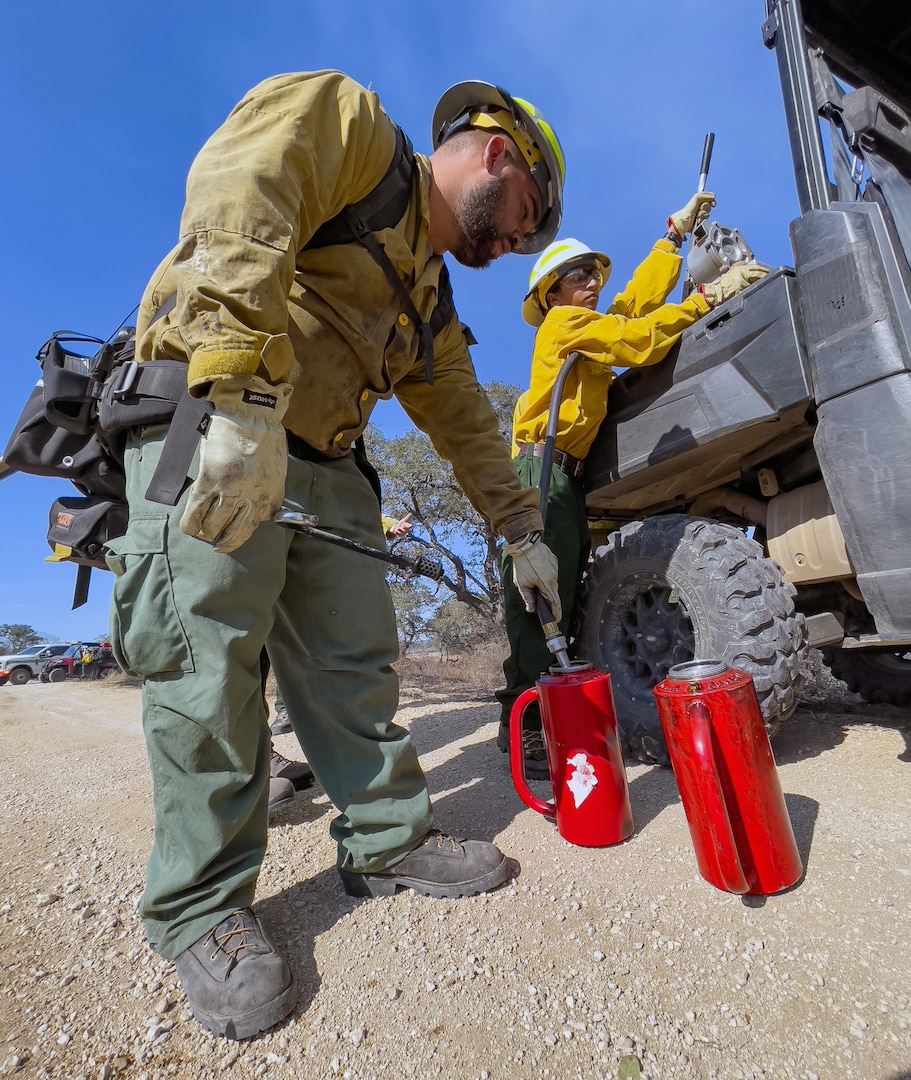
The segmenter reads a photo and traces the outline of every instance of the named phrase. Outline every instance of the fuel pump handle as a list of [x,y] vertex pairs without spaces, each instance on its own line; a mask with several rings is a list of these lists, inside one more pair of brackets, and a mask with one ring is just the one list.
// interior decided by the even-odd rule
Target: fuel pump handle
[[555,656],[560,667],[565,670],[571,668],[571,663],[569,659],[567,640],[560,630],[559,625],[555,620],[553,612],[547,600],[539,590],[536,593],[536,613],[541,624],[547,646],[551,653]]
[[706,187],[707,179],[712,153],[715,134],[711,132],[706,134],[704,144],[699,176],[697,191],[701,193],[705,191]]

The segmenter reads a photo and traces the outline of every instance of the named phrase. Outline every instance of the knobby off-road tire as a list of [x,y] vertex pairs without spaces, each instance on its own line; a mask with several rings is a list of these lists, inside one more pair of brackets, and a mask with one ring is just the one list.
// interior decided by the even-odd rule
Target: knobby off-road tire
[[63,666],[52,668],[48,675],[49,681],[54,683],[64,681],[67,677],[67,671]]
[[794,711],[806,677],[808,654],[804,618],[794,610],[795,587],[782,581],[781,569],[738,529],[710,520],[673,514],[630,523],[611,535],[607,544],[596,551],[583,593],[582,646],[586,657],[609,673],[624,744],[639,760],[667,764],[669,759],[652,691],[673,665],[693,659],[719,659],[752,675],[767,731],[771,736]]
[[903,646],[892,650],[854,649],[823,649],[824,662],[836,677],[842,680],[852,692],[858,693],[866,702],[899,706],[911,705],[911,647]]

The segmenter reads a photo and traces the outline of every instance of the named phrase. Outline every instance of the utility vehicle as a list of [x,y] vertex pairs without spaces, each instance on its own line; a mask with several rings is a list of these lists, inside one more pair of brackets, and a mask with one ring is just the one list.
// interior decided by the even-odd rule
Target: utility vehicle
[[624,372],[610,390],[609,410],[586,464],[587,503],[602,540],[588,574],[580,637],[589,659],[610,670],[620,723],[629,749],[643,760],[668,761],[651,691],[675,664],[696,657],[721,659],[752,674],[769,733],[794,712],[807,670],[808,646],[819,646],[830,669],[869,702],[911,704],[911,57],[911,8],[885,0],[766,0],[764,41],[777,58],[801,211],[789,227],[794,266],[778,268],[688,329],[671,356],[654,367]]

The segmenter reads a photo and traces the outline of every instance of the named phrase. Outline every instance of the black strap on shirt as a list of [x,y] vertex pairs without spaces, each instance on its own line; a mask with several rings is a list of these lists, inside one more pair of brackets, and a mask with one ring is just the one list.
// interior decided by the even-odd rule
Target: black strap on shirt
[[401,303],[403,311],[419,330],[419,356],[423,354],[426,383],[433,385],[433,337],[448,324],[455,311],[448,271],[444,264],[439,280],[438,302],[427,323],[422,319],[396,269],[374,234],[382,229],[395,227],[404,215],[411,199],[414,169],[414,155],[411,142],[396,124],[396,144],[392,160],[384,176],[373,190],[363,199],[346,207],[319,228],[301,250],[305,250],[346,243],[357,242],[364,246],[378,265]]
[[[411,198],[414,167],[414,153],[410,141],[401,128],[395,125],[395,147],[392,160],[383,177],[367,196],[353,204],[368,229],[374,232],[397,225],[407,210]],[[345,217],[346,208],[320,226],[302,250],[313,249],[352,242],[355,238]]]

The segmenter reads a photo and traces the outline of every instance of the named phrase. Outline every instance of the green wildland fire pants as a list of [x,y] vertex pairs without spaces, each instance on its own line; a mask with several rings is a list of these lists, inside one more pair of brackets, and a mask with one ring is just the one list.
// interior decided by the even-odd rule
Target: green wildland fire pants
[[[143,676],[143,723],[152,777],[155,818],[153,847],[140,909],[152,947],[171,960],[237,908],[251,905],[266,844],[270,741],[260,676],[260,653],[265,643],[308,762],[339,812],[329,828],[338,845],[340,866],[360,872],[390,867],[423,839],[433,823],[426,782],[409,734],[392,722],[398,703],[398,680],[391,666],[399,654],[394,615],[383,563],[267,521],[237,551],[225,555],[178,529],[186,494],[174,508],[147,501],[144,495],[159,458],[167,428],[157,426],[131,433],[125,457],[130,517],[126,535],[109,544],[108,564],[116,575],[112,604],[112,648],[124,671]],[[376,495],[350,458],[317,464],[289,457],[285,507],[318,516],[321,527],[375,548],[385,544]]]
[[[552,465],[547,514],[542,539],[556,556],[559,566],[558,584],[562,607],[561,630],[567,636],[573,623],[581,579],[588,559],[590,544],[584,495],[580,480],[570,477]],[[538,615],[526,613],[524,602],[513,582],[512,560],[504,556],[503,573],[505,620],[510,652],[503,665],[506,687],[495,694],[501,706],[501,724],[508,724],[512,704],[522,692],[534,685],[536,681],[556,660],[547,647]],[[513,461],[523,485],[535,487],[540,483],[542,459],[523,455]],[[526,711],[526,727],[540,728],[540,715],[533,702]]]

